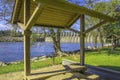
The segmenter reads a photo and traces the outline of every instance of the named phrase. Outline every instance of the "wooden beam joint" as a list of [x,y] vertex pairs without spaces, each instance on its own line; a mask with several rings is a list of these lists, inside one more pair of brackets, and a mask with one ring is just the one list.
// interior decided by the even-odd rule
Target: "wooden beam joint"
[[43,4],[38,3],[38,4],[35,10],[30,18],[27,23],[26,26],[25,30],[29,30],[35,23],[42,12],[43,8],[44,10],[45,5]]
[[28,35],[29,37],[32,33],[32,31],[26,30],[25,29],[22,33],[24,35]]
[[25,25],[22,23],[18,23],[20,22],[17,23],[20,28],[22,28],[22,30],[25,30]]

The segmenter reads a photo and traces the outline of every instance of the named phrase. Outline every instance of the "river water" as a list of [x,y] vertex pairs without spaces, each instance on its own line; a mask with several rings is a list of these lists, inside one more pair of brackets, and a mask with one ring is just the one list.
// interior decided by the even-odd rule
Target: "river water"
[[[0,42],[0,62],[11,62],[16,61],[23,60],[23,55],[24,57],[23,52],[23,42]],[[54,52],[53,45],[51,42],[45,42],[41,43],[36,43],[33,45],[31,45],[31,58],[38,56],[48,56]],[[72,51],[80,49],[80,44],[78,43],[61,43],[61,47],[62,51]],[[88,44],[85,45],[88,46]]]
[[[24,57],[23,52],[23,42],[0,42],[0,61],[5,62],[9,62],[23,60],[23,55]],[[48,56],[54,52],[53,45],[51,42],[44,42],[42,43],[36,43],[33,45],[31,45],[31,59],[32,57],[41,56]],[[77,43],[61,43],[61,47],[63,51],[69,51],[78,50],[79,48],[79,44]]]

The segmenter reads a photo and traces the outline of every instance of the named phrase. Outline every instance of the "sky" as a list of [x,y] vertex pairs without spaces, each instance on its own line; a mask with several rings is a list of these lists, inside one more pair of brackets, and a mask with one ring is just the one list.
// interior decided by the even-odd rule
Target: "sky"
[[6,25],[2,23],[0,23],[0,30],[8,30],[12,29],[12,26],[8,24]]

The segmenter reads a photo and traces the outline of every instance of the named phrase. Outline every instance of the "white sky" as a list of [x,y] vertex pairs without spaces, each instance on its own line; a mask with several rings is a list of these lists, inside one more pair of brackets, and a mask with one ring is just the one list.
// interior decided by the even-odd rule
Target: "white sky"
[[0,23],[0,30],[7,30],[12,28],[11,25],[7,25],[3,24]]

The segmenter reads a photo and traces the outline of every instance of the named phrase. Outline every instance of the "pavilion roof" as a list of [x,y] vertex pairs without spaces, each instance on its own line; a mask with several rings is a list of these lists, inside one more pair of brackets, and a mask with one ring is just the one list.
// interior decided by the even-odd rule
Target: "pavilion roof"
[[[71,25],[83,14],[93,17],[106,21],[111,21],[111,22],[115,20],[115,19],[111,17],[101,13],[97,12],[93,10],[88,9],[84,7],[69,3],[67,1],[63,0],[30,0],[30,8],[27,9],[30,9],[30,18],[34,13],[34,12],[38,6],[40,8],[39,10],[39,14],[36,15],[38,15],[35,21],[34,26],[36,25],[37,26],[42,26],[53,27],[57,27],[62,28],[60,27],[67,28],[71,27]],[[16,0],[14,6],[12,17],[12,23],[17,24],[18,22],[23,23],[24,23],[24,0]]]

